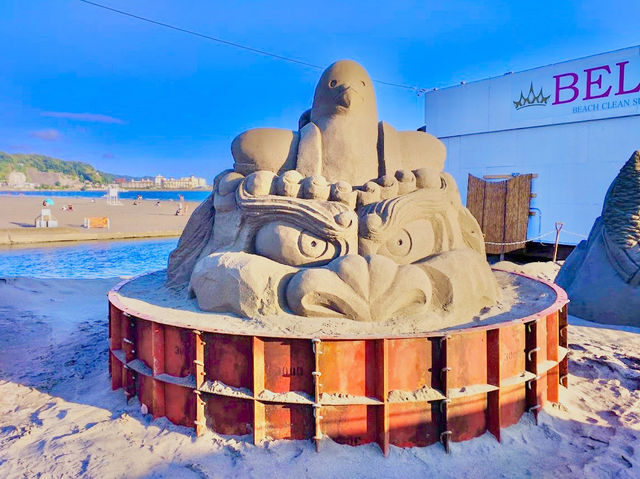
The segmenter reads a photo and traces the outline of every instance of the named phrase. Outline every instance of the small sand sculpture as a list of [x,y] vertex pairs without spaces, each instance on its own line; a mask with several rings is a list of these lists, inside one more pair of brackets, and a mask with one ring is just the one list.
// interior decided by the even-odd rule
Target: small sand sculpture
[[293,313],[301,317],[347,318],[357,321],[395,321],[435,311],[443,312],[443,327],[468,322],[471,316],[497,301],[497,283],[486,261],[483,236],[477,221],[462,204],[453,178],[442,171],[446,154],[445,146],[435,137],[420,131],[396,131],[392,126],[378,121],[374,90],[369,75],[358,63],[345,60],[334,63],[323,73],[316,88],[312,108],[301,115],[298,131],[264,128],[245,131],[231,143],[235,167],[216,176],[213,194],[194,212],[169,262],[168,285],[188,284],[202,310],[229,313],[249,318]]
[[609,188],[605,198],[601,215],[594,223],[587,241],[582,241],[566,260],[556,279],[556,283],[566,290],[571,301],[571,313],[588,320],[606,323],[640,326],[640,151],[636,151],[621,169]]

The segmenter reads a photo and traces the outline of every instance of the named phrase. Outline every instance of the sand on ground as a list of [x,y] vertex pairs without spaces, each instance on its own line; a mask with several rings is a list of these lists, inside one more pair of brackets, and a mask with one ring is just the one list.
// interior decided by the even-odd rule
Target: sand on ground
[[[209,432],[196,439],[192,430],[146,415],[135,398],[126,404],[122,390],[112,391],[108,370],[106,293],[119,279],[83,280],[10,278],[0,281],[0,477],[9,479],[27,477],[139,478],[276,477],[335,477],[550,478],[640,478],[640,329],[591,323],[570,317],[569,338],[569,389],[561,388],[560,405],[546,404],[536,427],[531,415],[526,413],[517,425],[503,429],[501,444],[488,433],[470,441],[452,444],[451,456],[438,444],[424,448],[401,449],[393,447],[386,459],[375,444],[353,447],[323,439],[320,453],[315,453],[312,441],[273,441],[254,447],[249,437],[225,436]],[[558,266],[547,262],[542,266],[524,268],[551,277]]]
[[286,312],[276,315],[255,317],[249,320],[230,314],[206,312],[199,309],[196,300],[190,297],[185,287],[166,287],[166,270],[144,275],[125,284],[117,293],[116,298],[130,314],[160,318],[168,324],[185,326],[194,329],[208,331],[223,331],[241,334],[267,336],[287,336],[309,338],[346,337],[402,337],[426,334],[435,331],[487,325],[524,318],[538,313],[552,306],[558,297],[550,287],[539,282],[500,271],[493,272],[500,290],[497,303],[480,311],[474,316],[469,316],[465,322],[456,321],[455,312],[449,315],[434,311],[419,314],[406,318],[394,318],[381,322],[367,322],[355,321],[342,317],[301,317]]
[[[35,228],[34,221],[44,207],[42,203],[46,196],[0,196],[0,245],[5,245],[61,241],[164,236],[179,236],[194,209],[198,206],[199,202],[183,202],[186,207],[186,214],[182,216],[175,216],[178,205],[177,201],[161,201],[157,207],[155,200],[141,200],[136,207],[131,200],[121,200],[122,205],[108,205],[105,198],[99,198],[92,202],[90,198],[67,197],[52,197],[55,204],[49,208],[54,217],[58,222],[58,228]],[[83,227],[85,217],[109,217],[110,229],[100,228],[87,229]],[[62,207],[69,204],[73,205],[73,211],[64,211]]]

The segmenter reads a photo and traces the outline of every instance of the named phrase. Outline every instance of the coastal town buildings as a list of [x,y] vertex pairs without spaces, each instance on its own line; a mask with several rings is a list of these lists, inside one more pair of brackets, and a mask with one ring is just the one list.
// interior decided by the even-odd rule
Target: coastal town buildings
[[148,189],[152,188],[167,189],[183,189],[206,188],[207,184],[206,179],[201,177],[196,177],[193,175],[176,179],[172,178],[166,178],[159,174],[152,178],[145,178],[138,180],[128,180],[125,178],[119,178],[114,181],[122,188],[139,189]]

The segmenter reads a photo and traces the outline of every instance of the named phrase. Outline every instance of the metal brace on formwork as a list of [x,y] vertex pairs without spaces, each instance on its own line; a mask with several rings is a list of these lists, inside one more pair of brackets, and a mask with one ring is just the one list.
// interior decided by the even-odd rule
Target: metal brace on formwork
[[531,329],[533,325],[537,324],[540,318],[538,318],[528,323],[527,324],[527,332],[530,333],[532,332],[532,329]]
[[315,346],[318,345],[318,347],[321,342],[321,339],[317,338],[312,338],[311,340],[313,353],[322,354],[322,351],[318,348]]
[[[124,368],[131,374],[131,378],[133,385],[133,390],[136,391],[137,390],[136,385],[138,375],[136,371],[126,364],[124,364]],[[124,387],[125,400],[127,404],[130,399],[137,395],[134,391],[133,393],[129,391],[130,384],[126,384],[128,385]]]
[[206,343],[202,338],[203,333],[201,331],[197,330],[193,330],[193,334],[199,338],[201,342],[201,343],[204,347],[206,344]]
[[201,376],[206,376],[206,372],[204,370],[204,363],[201,361],[197,360],[193,360],[193,363],[197,366],[201,366],[203,369],[200,373]]
[[532,387],[531,384],[535,381],[537,381],[542,378],[541,377],[540,375],[536,375],[535,377],[531,379],[526,382],[527,386],[527,387],[530,391]]
[[323,439],[323,436],[320,427],[319,421],[323,419],[323,416],[318,413],[318,410],[323,406],[319,403],[313,403],[312,408],[313,406],[313,417],[317,420],[316,423],[317,424],[316,428],[315,433],[312,439],[316,442],[316,448],[319,441]]
[[196,395],[196,401],[202,406],[204,406],[206,404],[202,398],[202,392],[197,390],[198,389],[194,389],[192,393]]
[[451,399],[450,398],[446,398],[442,400],[441,401],[439,407],[441,415],[442,414],[444,414],[443,406],[448,404],[451,403]]
[[133,341],[126,337],[123,337],[122,340],[125,343],[129,344],[131,347],[131,354],[135,354],[136,352],[135,348],[135,344]]
[[538,419],[538,411],[541,410],[542,406],[540,405],[535,405],[527,409],[527,411],[532,414],[533,414],[536,426],[537,425],[539,424]]
[[531,355],[532,353],[536,353],[540,351],[541,349],[541,347],[536,347],[527,352],[527,355],[528,361],[532,361]]
[[442,367],[440,371],[440,379],[442,383],[443,381],[443,377],[444,373],[449,372],[452,370],[450,367]]
[[450,452],[450,448],[449,444],[450,440],[450,436],[452,435],[452,430],[448,430],[443,432],[440,434],[440,441],[443,445],[445,448],[446,453],[449,454]]

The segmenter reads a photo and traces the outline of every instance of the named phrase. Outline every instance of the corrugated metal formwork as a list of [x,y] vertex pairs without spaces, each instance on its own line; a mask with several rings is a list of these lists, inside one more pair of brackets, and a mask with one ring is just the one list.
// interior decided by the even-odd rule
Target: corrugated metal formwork
[[353,446],[375,442],[386,456],[390,444],[401,447],[426,446],[440,441],[448,451],[451,443],[475,438],[488,430],[500,441],[500,429],[516,423],[527,410],[536,414],[546,401],[557,402],[559,385],[567,386],[567,295],[555,285],[546,283],[557,297],[552,306],[529,317],[493,325],[429,333],[413,337],[321,338],[255,336],[194,330],[143,315],[124,306],[117,295],[123,283],[109,293],[110,369],[113,389],[123,388],[127,399],[136,395],[154,417],[166,416],[173,423],[195,428],[197,435],[208,429],[227,435],[252,435],[256,445],[267,439],[311,439],[319,447],[323,436]]

